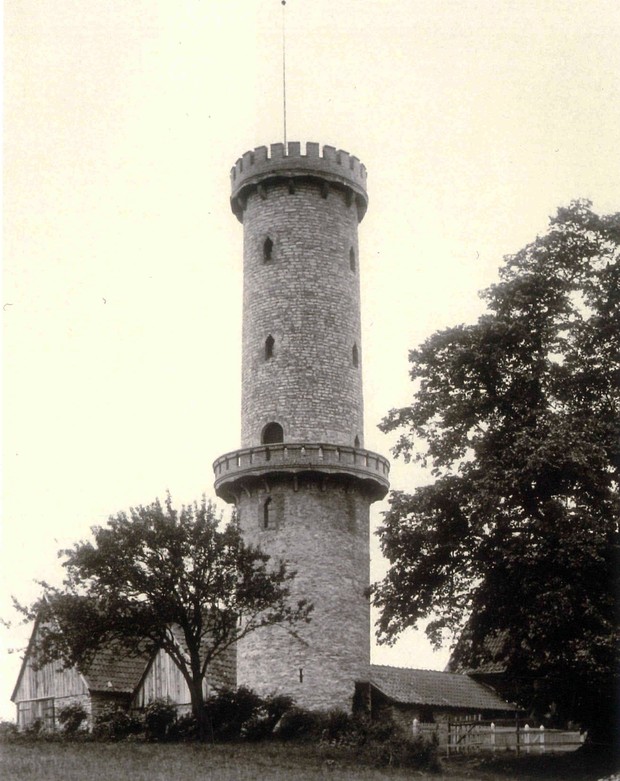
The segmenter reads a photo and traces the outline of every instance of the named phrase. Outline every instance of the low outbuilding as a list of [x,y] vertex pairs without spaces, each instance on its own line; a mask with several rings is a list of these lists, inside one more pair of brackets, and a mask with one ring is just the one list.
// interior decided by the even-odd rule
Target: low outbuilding
[[363,701],[373,720],[387,714],[409,732],[414,729],[414,724],[427,732],[437,731],[440,742],[445,742],[450,723],[470,721],[514,718],[516,707],[502,699],[493,689],[464,674],[378,665],[370,665],[370,680],[364,685],[358,686],[358,703]]

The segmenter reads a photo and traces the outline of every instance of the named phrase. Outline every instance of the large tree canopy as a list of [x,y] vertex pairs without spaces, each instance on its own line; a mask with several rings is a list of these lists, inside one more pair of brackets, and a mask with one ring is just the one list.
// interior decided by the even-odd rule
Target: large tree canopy
[[422,619],[431,619],[426,632],[437,645],[448,630],[458,637],[466,624],[468,641],[458,645],[462,663],[474,666],[489,659],[489,637],[503,637],[502,659],[509,674],[541,702],[553,700],[566,716],[592,726],[600,716],[608,719],[615,691],[617,660],[620,427],[620,214],[597,216],[585,200],[558,210],[546,234],[505,260],[498,283],[482,293],[488,310],[474,325],[461,325],[436,333],[409,355],[414,392],[412,405],[391,411],[380,428],[401,433],[394,454],[432,466],[433,482],[410,493],[394,492],[380,532],[382,548],[391,565],[386,578],[374,587],[374,602],[380,609],[379,638],[388,642]]
[[294,576],[283,562],[274,563],[258,549],[245,545],[233,520],[223,528],[213,506],[203,498],[202,502],[175,510],[169,498],[163,506],[159,501],[111,516],[106,526],[93,528],[94,542],[82,542],[63,552],[66,577],[61,589],[45,585],[45,595],[26,611],[31,619],[37,615],[44,628],[36,652],[40,662],[60,658],[68,665],[87,666],[100,647],[114,647],[120,653],[139,654],[161,648],[171,656],[189,686],[194,714],[202,725],[203,709],[203,681],[212,661],[232,646],[242,637],[265,625],[279,624],[293,627],[296,622],[308,620],[310,608],[304,601],[292,604],[289,599],[289,583]]

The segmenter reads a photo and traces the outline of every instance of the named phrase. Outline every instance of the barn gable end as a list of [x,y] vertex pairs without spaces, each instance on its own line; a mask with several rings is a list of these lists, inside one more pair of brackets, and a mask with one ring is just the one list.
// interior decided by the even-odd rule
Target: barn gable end
[[[161,648],[152,658],[142,677],[132,702],[133,708],[142,708],[155,699],[168,699],[176,705],[178,713],[189,712],[191,708],[191,699],[188,686],[180,671],[168,653]],[[212,661],[203,682],[203,695],[207,697],[220,690],[236,688],[236,654],[233,646],[224,653]],[[182,633],[178,628],[172,628],[179,647],[184,647]]]
[[37,618],[11,699],[16,705],[17,726],[22,729],[39,720],[46,729],[56,729],[59,709],[78,702],[90,715],[90,700],[87,682],[82,674],[74,667],[64,667],[62,661],[52,661],[39,666],[36,662],[34,649],[43,629],[41,621]]

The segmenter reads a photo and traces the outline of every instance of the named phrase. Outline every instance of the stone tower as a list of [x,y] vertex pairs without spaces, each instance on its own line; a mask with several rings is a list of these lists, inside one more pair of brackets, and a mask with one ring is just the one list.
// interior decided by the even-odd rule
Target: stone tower
[[244,537],[275,558],[287,560],[295,571],[294,596],[308,599],[314,606],[311,622],[296,629],[296,635],[276,626],[247,636],[238,646],[238,682],[264,694],[275,692],[292,695],[300,707],[350,709],[356,681],[368,680],[370,657],[370,610],[365,591],[369,584],[369,505],[387,493],[389,465],[385,458],[364,449],[358,226],[367,209],[366,170],[358,159],[333,147],[307,143],[305,156],[297,142],[258,148],[243,155],[232,169],[231,207],[244,229],[244,270],[242,360],[242,448],[218,458],[214,465],[216,495],[237,506]]

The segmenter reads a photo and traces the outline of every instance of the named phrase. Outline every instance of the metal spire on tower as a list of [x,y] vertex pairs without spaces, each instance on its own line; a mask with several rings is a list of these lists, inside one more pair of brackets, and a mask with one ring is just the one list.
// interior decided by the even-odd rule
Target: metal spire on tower
[[287,144],[287,117],[286,94],[286,37],[285,14],[286,0],[281,0],[282,10],[282,65],[283,87],[283,137],[285,148]]

